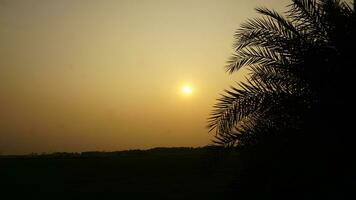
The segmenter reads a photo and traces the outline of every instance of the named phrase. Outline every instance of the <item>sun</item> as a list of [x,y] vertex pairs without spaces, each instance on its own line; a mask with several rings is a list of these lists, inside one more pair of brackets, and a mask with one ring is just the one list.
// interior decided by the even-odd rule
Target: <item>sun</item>
[[191,86],[189,85],[185,85],[181,88],[181,92],[185,95],[191,95],[193,92],[193,90]]

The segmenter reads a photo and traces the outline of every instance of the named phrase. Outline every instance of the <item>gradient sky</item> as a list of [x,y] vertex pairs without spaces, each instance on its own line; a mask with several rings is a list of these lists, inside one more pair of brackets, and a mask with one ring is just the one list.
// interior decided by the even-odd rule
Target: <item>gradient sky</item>
[[[206,120],[215,100],[225,88],[244,77],[243,73],[231,75],[225,73],[224,66],[232,51],[233,33],[244,20],[256,16],[253,7],[263,5],[281,11],[288,5],[289,0],[96,0],[0,0],[0,154],[21,154],[35,152],[78,151],[108,151],[128,149],[142,149],[160,146],[201,146],[209,144],[213,134],[206,129]],[[194,88],[191,96],[183,95],[179,89],[187,82]]]

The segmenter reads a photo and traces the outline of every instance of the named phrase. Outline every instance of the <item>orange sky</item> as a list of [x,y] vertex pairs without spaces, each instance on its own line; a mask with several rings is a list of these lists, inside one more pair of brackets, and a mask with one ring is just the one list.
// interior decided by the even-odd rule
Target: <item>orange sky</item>
[[[0,0],[0,154],[19,154],[35,152],[76,151],[108,151],[139,148],[143,149],[159,146],[202,146],[210,143],[213,135],[206,130],[206,119],[218,95],[227,87],[243,77],[243,73],[230,76],[224,72],[224,66],[232,51],[233,33],[245,19],[255,16],[254,7],[261,5],[281,10],[290,2],[285,0],[114,0]],[[181,88],[185,84],[190,84],[193,90],[191,95],[182,95]]]

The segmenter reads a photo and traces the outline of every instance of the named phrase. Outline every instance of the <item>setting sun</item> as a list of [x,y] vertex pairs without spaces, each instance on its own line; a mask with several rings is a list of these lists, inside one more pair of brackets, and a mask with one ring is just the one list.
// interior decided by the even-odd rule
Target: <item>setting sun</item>
[[191,95],[193,91],[192,87],[189,85],[184,85],[182,88],[182,93],[186,95]]
[[[192,1],[170,0],[144,0],[136,1],[118,0],[96,1],[78,0],[74,1],[0,0],[0,154],[26,154],[30,153],[76,151],[112,151],[132,149],[145,149],[160,146],[205,146],[215,137],[208,133],[206,120],[219,93],[228,85],[233,85],[248,76],[249,70],[245,68],[230,79],[224,72],[226,59],[232,51],[231,46],[234,30],[247,19],[255,16],[253,9],[257,6],[267,4],[264,0],[241,1],[225,0],[196,0]],[[280,2],[289,0],[275,0],[268,3],[273,9],[282,10],[285,4]]]

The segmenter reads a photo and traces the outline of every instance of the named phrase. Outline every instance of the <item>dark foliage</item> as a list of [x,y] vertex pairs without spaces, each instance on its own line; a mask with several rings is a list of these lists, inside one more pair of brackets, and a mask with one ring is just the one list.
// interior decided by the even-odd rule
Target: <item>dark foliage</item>
[[348,116],[354,115],[354,98],[352,93],[354,84],[353,77],[356,71],[353,61],[355,42],[355,12],[351,5],[339,0],[293,0],[286,13],[285,17],[273,10],[261,7],[255,10],[263,17],[247,20],[235,34],[235,52],[230,59],[226,68],[227,72],[232,73],[243,67],[249,67],[250,73],[247,82],[242,82],[228,90],[217,102],[211,114],[208,125],[211,131],[215,131],[216,137],[215,143],[228,147],[253,144],[257,142],[269,142],[278,143],[284,140],[311,140],[330,140],[326,143],[335,142],[344,142],[351,135],[348,130],[351,120]]
[[250,198],[281,197],[289,200],[291,196],[303,199],[317,199],[321,198],[344,199],[355,191],[356,181],[354,170],[356,166],[354,155],[354,116],[356,112],[354,89],[356,68],[354,62],[355,34],[355,0],[352,5],[339,0],[293,0],[284,16],[273,10],[259,8],[255,9],[263,17],[247,20],[235,34],[235,51],[226,68],[229,73],[235,72],[244,66],[251,70],[247,82],[240,82],[225,93],[215,105],[209,120],[210,131],[215,131],[215,144],[227,147],[240,147],[248,149],[241,153],[240,161],[247,169],[241,179],[242,184],[238,190],[238,194],[247,194]]

